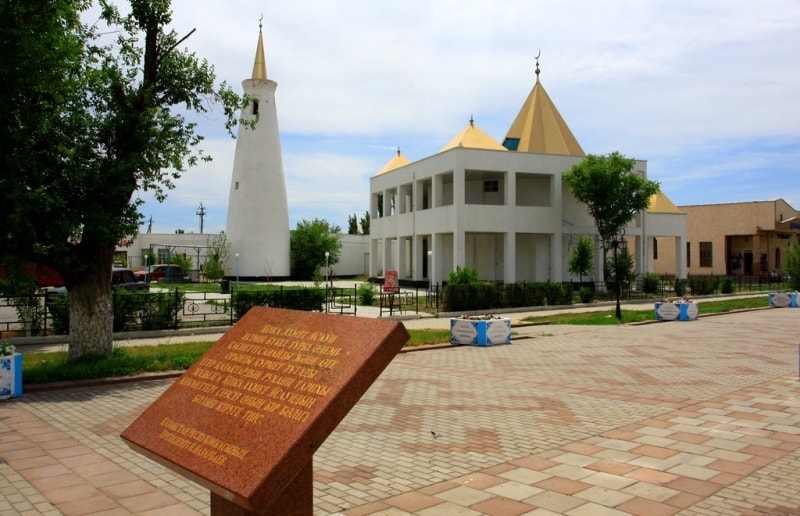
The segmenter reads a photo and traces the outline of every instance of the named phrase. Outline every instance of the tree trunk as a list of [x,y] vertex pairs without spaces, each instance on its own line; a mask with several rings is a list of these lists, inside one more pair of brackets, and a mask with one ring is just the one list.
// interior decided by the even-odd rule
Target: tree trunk
[[70,360],[92,355],[105,355],[111,352],[113,341],[113,319],[110,277],[110,268],[100,268],[100,270],[82,277],[81,280],[69,287],[69,305],[70,329],[68,355]]

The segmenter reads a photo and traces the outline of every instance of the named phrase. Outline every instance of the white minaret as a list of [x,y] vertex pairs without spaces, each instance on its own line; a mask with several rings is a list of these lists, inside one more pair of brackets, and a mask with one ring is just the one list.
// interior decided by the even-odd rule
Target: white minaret
[[243,120],[259,119],[252,129],[241,124],[238,131],[228,208],[226,233],[230,249],[228,276],[252,279],[288,278],[290,271],[290,245],[288,207],[275,100],[276,82],[267,78],[266,65],[261,28],[259,23],[259,36],[252,77],[243,81],[243,90],[252,100],[240,115]]

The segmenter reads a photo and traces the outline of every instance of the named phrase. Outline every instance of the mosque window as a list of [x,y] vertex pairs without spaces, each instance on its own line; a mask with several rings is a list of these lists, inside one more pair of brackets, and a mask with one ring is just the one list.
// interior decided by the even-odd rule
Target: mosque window
[[483,190],[485,192],[498,192],[499,190],[499,181],[495,180],[486,180],[488,181],[484,181]]
[[712,267],[712,242],[700,242],[700,267]]
[[258,115],[259,111],[259,103],[256,99],[255,101],[254,99],[252,109],[252,114],[254,115]]
[[686,263],[687,267],[691,267],[691,245],[688,241],[686,244]]
[[654,238],[653,241],[653,245],[652,249],[653,255],[653,259],[656,260],[658,259],[658,240]]
[[239,189],[239,183],[237,180],[235,183],[234,189],[237,190]]

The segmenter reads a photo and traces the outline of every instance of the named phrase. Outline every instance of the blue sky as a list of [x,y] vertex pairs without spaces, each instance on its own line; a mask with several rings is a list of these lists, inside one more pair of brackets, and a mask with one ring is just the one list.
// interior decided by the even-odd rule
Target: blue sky
[[[500,142],[535,82],[534,59],[540,50],[541,82],[586,152],[604,155],[617,150],[628,156],[647,160],[649,177],[661,182],[662,190],[678,205],[781,199],[800,210],[800,66],[800,1],[645,1],[509,0],[499,3],[482,0],[328,1],[299,0],[281,5],[253,1],[175,0],[173,27],[181,35],[197,29],[185,45],[215,66],[218,76],[241,93],[241,81],[251,73],[262,13],[268,76],[279,84],[276,96],[291,228],[301,219],[323,218],[346,229],[348,214],[363,216],[369,204],[369,178],[391,159],[399,147],[412,162],[435,153],[473,119],[481,128]],[[200,220],[196,213],[202,201],[205,208],[204,232],[224,231],[235,142],[225,134],[218,111],[198,119],[200,132],[206,136],[204,148],[215,160],[188,171],[161,205],[143,194],[145,219],[152,217],[154,232],[199,232]]]

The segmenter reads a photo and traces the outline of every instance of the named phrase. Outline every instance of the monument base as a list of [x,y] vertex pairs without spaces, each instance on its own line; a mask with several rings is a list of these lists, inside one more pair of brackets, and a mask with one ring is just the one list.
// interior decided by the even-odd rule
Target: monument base
[[290,516],[313,516],[313,474],[312,459],[304,466],[295,478],[270,506],[263,508],[247,509],[211,491],[210,510],[212,516],[249,516],[265,514],[270,514]]

